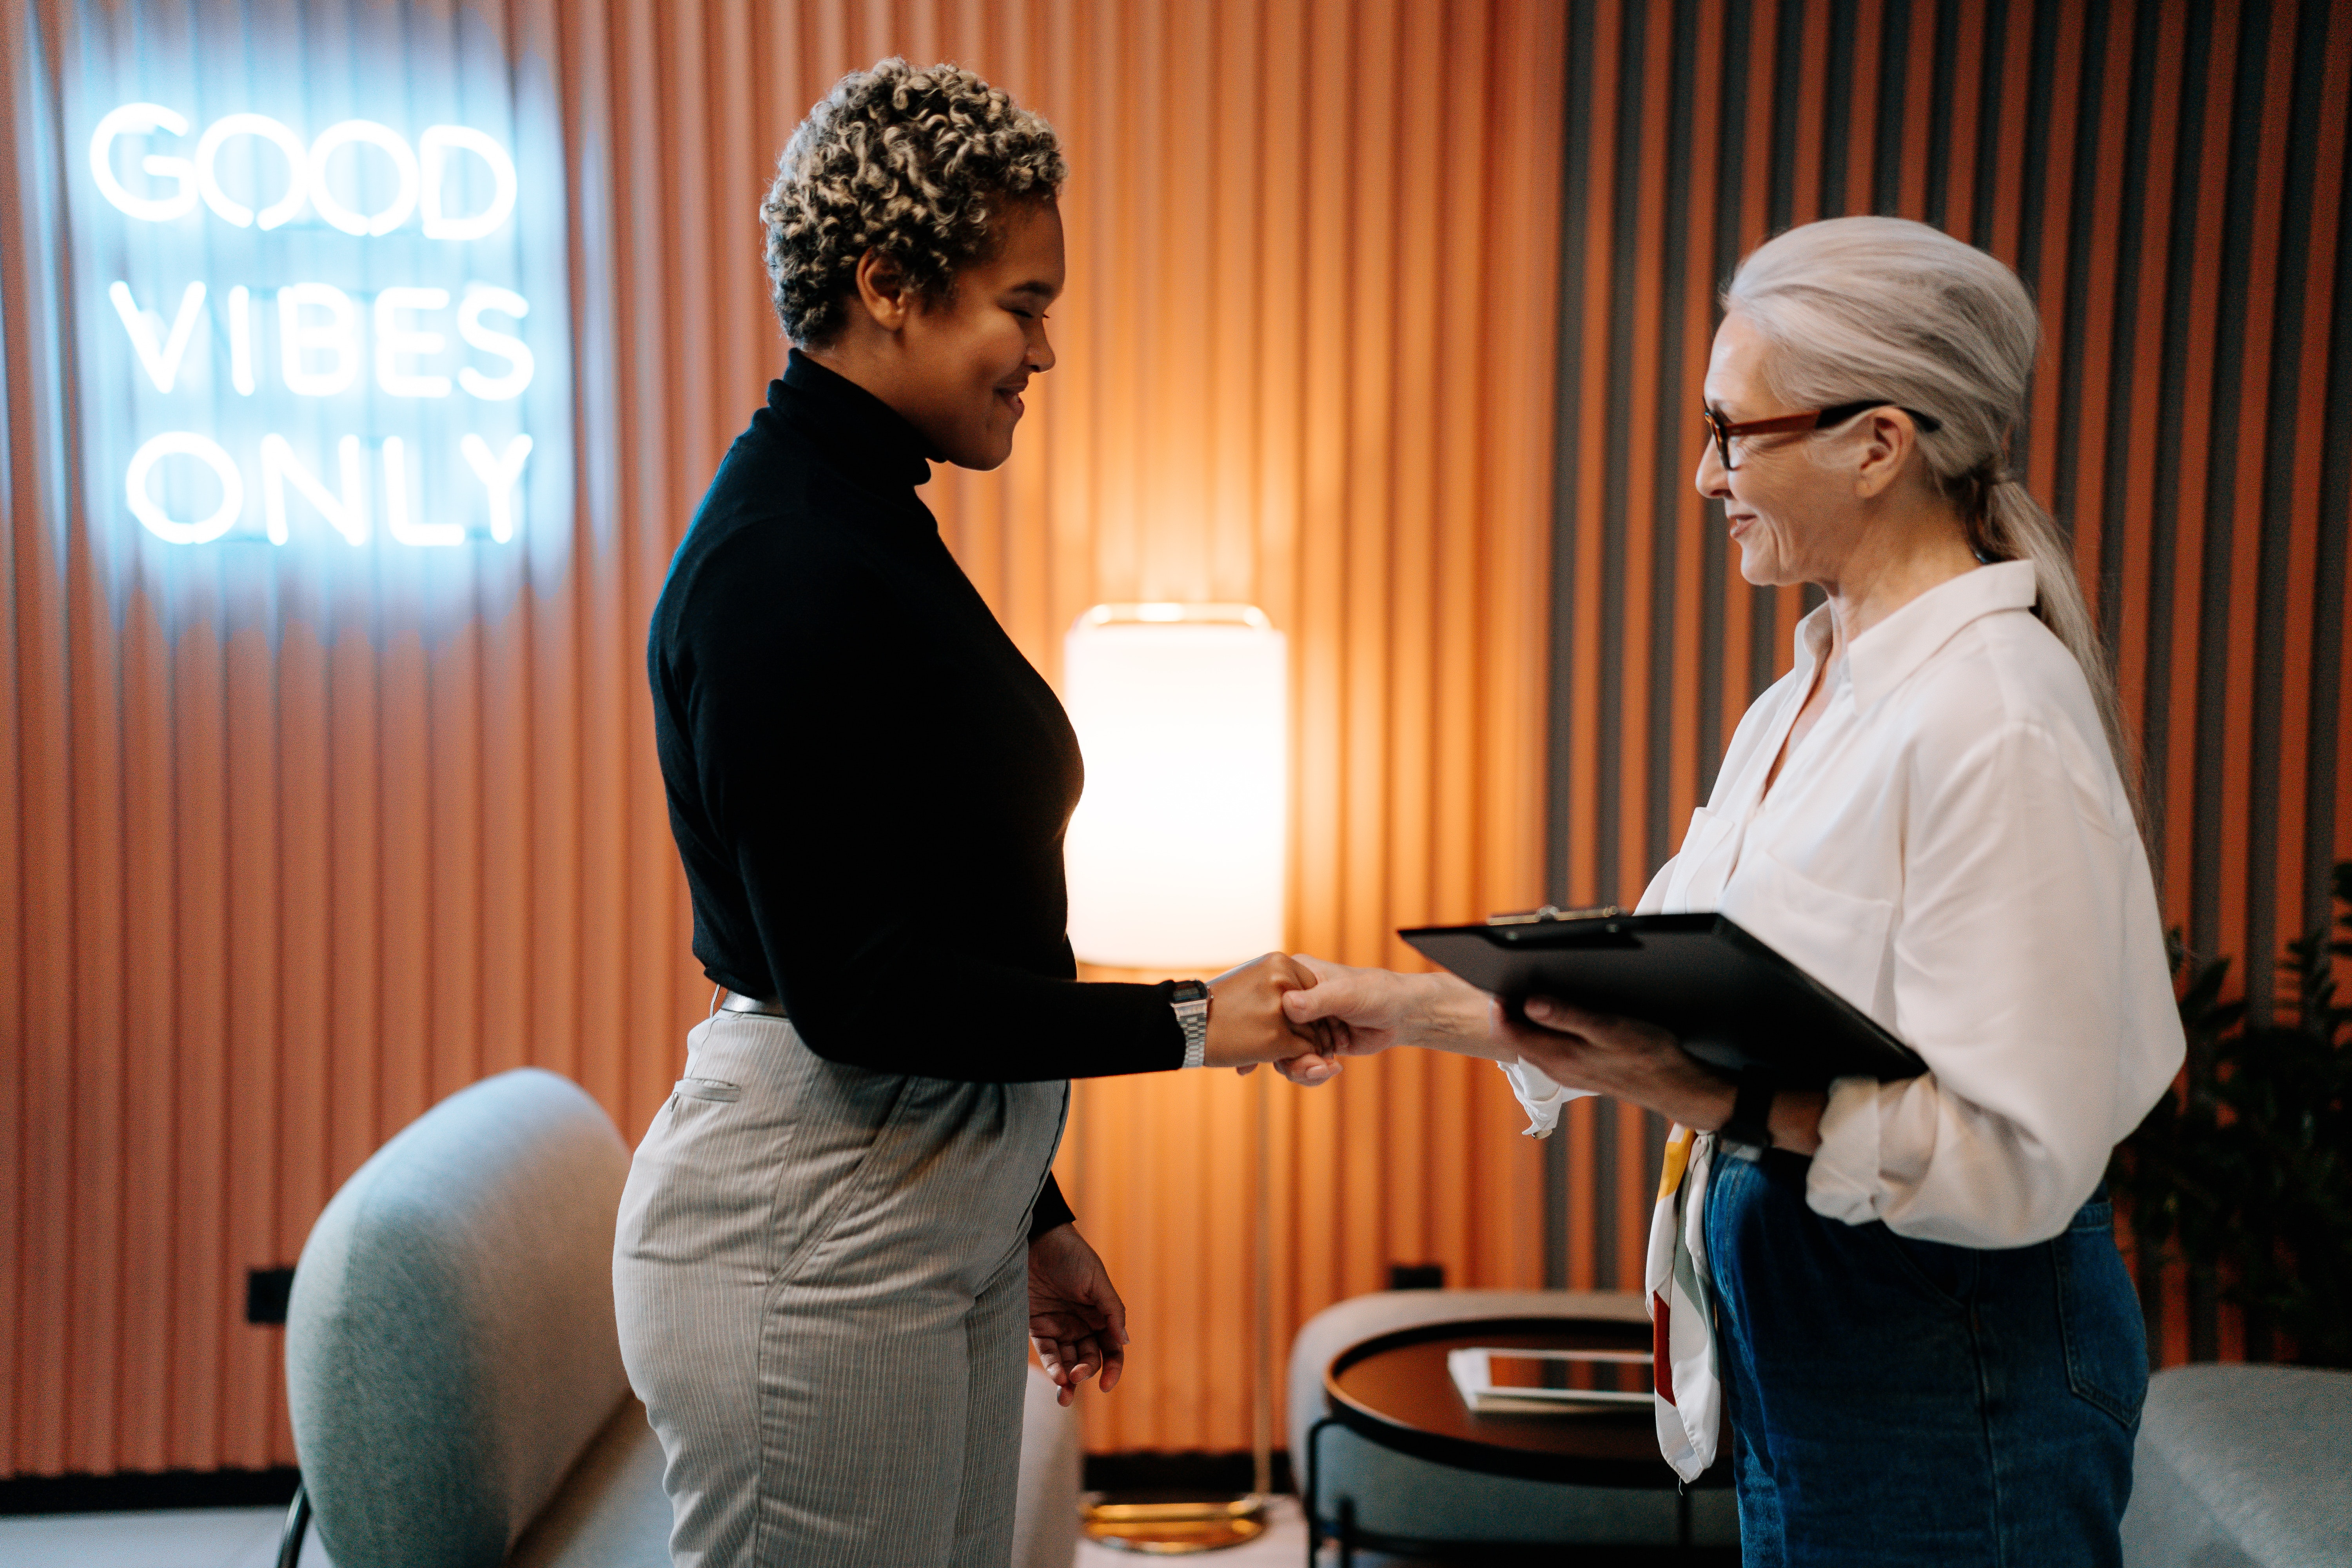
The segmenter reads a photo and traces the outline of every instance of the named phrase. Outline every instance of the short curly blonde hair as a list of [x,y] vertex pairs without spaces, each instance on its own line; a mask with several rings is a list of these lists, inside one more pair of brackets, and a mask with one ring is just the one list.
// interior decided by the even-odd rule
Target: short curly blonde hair
[[867,249],[877,249],[899,266],[919,298],[950,296],[955,272],[990,255],[995,207],[1003,202],[1052,200],[1067,176],[1066,165],[1051,125],[971,71],[945,63],[918,69],[897,57],[843,78],[795,130],[761,208],[772,303],[786,335],[798,344],[821,347],[845,325],[856,263]]

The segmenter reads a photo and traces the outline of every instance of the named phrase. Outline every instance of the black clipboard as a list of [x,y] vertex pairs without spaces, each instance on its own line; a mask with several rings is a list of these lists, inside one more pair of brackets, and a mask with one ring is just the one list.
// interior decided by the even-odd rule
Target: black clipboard
[[1717,913],[1631,915],[1616,910],[1560,911],[1548,909],[1530,915],[1499,916],[1485,924],[1408,929],[1398,933],[1415,949],[1476,987],[1503,998],[1515,1012],[1528,995],[1547,995],[1599,1011],[1647,1019],[1675,1033],[1686,1052],[1729,1075],[1795,1088],[1821,1086],[1840,1076],[1864,1076],[1887,1080],[1920,1076],[1927,1066],[1896,1037],[1735,922]]

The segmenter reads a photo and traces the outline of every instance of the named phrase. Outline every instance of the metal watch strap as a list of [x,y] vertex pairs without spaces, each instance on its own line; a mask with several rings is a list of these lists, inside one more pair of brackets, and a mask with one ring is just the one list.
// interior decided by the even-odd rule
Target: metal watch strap
[[1175,982],[1171,995],[1171,1005],[1184,1036],[1185,1049],[1181,1067],[1189,1068],[1204,1066],[1208,1022],[1212,998],[1208,984],[1197,979]]
[[1769,1121],[1771,1104],[1776,1093],[1776,1086],[1765,1079],[1745,1079],[1739,1082],[1731,1116],[1717,1131],[1719,1141],[1760,1151],[1772,1147]]

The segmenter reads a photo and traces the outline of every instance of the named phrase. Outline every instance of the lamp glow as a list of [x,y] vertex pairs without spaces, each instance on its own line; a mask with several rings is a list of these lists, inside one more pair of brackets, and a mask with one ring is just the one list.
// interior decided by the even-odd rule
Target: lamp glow
[[1098,964],[1165,970],[1220,968],[1283,945],[1287,840],[1288,683],[1286,637],[1253,605],[1099,605],[1078,618],[1065,641],[1066,701],[1086,760],[1088,781],[1065,844],[1072,943],[1079,958]]

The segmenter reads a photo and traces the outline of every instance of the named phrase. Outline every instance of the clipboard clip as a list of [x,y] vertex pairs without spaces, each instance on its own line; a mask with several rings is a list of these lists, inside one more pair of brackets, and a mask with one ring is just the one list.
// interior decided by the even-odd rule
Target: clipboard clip
[[1524,926],[1542,923],[1610,918],[1624,914],[1625,910],[1614,904],[1581,909],[1565,910],[1549,904],[1531,911],[1490,914],[1486,923],[1490,926]]

